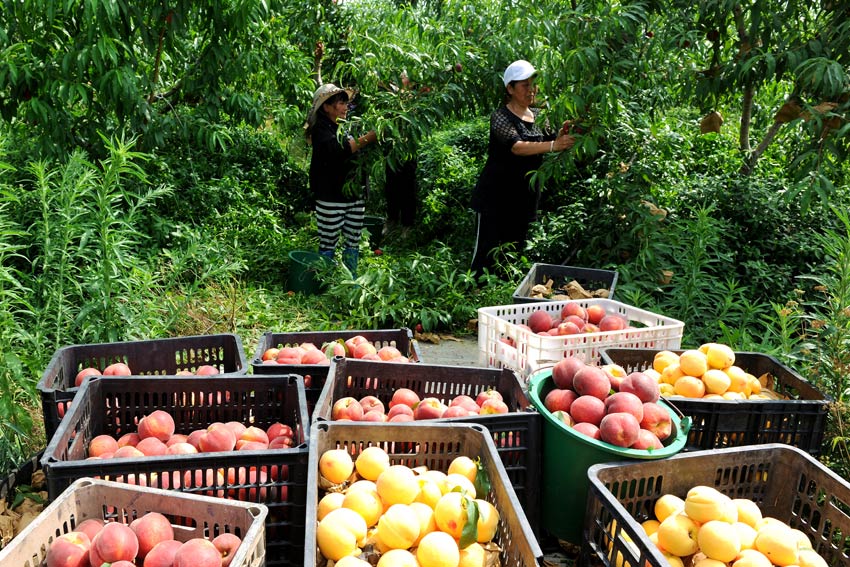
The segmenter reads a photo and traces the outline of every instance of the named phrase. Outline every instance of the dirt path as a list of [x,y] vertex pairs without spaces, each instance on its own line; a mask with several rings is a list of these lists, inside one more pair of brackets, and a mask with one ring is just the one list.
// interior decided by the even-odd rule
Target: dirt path
[[437,343],[426,340],[427,335],[420,335],[417,341],[423,364],[451,365],[456,366],[480,366],[478,360],[479,356],[477,336],[472,335],[463,337],[456,337],[444,334]]

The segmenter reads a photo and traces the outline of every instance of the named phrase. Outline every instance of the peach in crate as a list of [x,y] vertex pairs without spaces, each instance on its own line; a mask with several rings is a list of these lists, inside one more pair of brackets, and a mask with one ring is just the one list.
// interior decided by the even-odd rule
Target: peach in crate
[[[685,323],[613,300],[601,299],[582,300],[529,303],[478,308],[478,331],[479,363],[483,366],[514,369],[527,379],[530,374],[570,355],[589,363],[599,362],[600,349],[613,346],[667,349],[679,348]],[[587,322],[580,333],[564,334],[558,327],[564,317],[563,311],[568,304],[577,304],[587,313],[604,309],[605,313],[597,326]],[[536,333],[529,325],[529,320],[536,312],[549,316],[549,330],[539,328]],[[546,317],[539,315],[536,320],[545,322]]]

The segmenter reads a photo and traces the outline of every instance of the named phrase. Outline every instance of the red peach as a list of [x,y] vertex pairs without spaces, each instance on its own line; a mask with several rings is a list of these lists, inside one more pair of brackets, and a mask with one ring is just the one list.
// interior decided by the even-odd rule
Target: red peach
[[84,379],[89,376],[97,376],[102,374],[98,368],[88,367],[83,369],[78,372],[75,378],[75,386],[80,387]]
[[660,397],[660,387],[657,381],[650,376],[641,372],[633,372],[624,378],[620,385],[620,391],[633,393],[644,402],[656,402]]
[[661,441],[665,440],[672,434],[672,419],[668,411],[658,403],[644,403],[643,410],[643,418],[640,424],[642,429],[645,429],[651,432]]
[[480,415],[503,414],[509,412],[509,408],[506,403],[502,400],[494,398],[489,398],[483,402],[479,413]]
[[146,456],[142,452],[135,447],[130,445],[125,445],[127,446],[120,447],[113,453],[112,458],[140,458]]
[[189,443],[183,442],[179,442],[171,445],[167,445],[165,454],[169,455],[180,454],[197,454],[198,452],[197,448]]
[[607,313],[605,308],[601,305],[597,304],[592,304],[594,305],[589,305],[586,309],[587,318],[587,322],[597,326],[603,317],[604,318]]
[[136,567],[136,564],[134,562],[125,560],[120,560],[110,564],[110,567]]
[[237,440],[239,439],[246,429],[246,427],[243,423],[236,421],[229,421],[225,422],[225,426],[232,430]]
[[353,357],[355,348],[360,344],[367,343],[370,341],[361,335],[355,335],[345,340],[344,343],[347,352],[346,356],[350,356]]
[[209,426],[204,433],[198,438],[198,447],[201,452],[224,452],[233,450],[236,443],[236,439],[232,431],[222,423],[214,423]]
[[624,412],[633,415],[639,423],[643,418],[643,402],[634,394],[627,392],[617,392],[608,397],[604,402],[607,414]]
[[531,313],[527,321],[528,326],[532,332],[537,333],[547,331],[553,327],[553,321],[551,316],[547,311],[540,309]]
[[363,409],[359,402],[355,397],[347,396],[337,400],[332,406],[331,415],[331,420],[349,419],[353,421],[359,421],[363,414]]
[[573,427],[574,430],[593,439],[600,439],[600,432],[598,426],[591,423],[585,422],[577,422]]
[[388,422],[411,422],[415,421],[413,415],[403,414],[405,413],[400,413],[388,418]]
[[268,445],[269,441],[269,437],[265,430],[255,426],[248,426],[238,438],[238,440],[247,441],[254,441]]
[[410,406],[403,404],[398,404],[391,407],[387,415],[388,418],[391,418],[397,415],[408,415],[413,418],[414,414],[414,410]]
[[638,439],[631,447],[632,449],[645,450],[651,449],[654,450],[660,450],[664,448],[664,446],[654,433],[645,429],[640,429],[639,432]]
[[332,342],[326,343],[323,345],[322,350],[327,358],[332,358],[336,356],[346,357],[346,348],[344,344],[337,341]]
[[269,426],[267,430],[266,430],[268,438],[271,440],[275,439],[276,437],[283,436],[293,437],[294,433],[291,427],[280,422],[276,422]]
[[640,428],[639,422],[633,414],[621,412],[607,414],[601,421],[599,427],[601,440],[617,446],[626,448],[632,446],[638,439]]
[[580,396],[574,400],[570,408],[570,414],[577,423],[584,422],[590,423],[598,426],[605,414],[605,406],[602,400],[594,396]]
[[139,444],[139,441],[141,441],[139,434],[134,431],[133,432],[125,434],[118,438],[118,446],[123,447],[124,445],[128,445],[134,447]]
[[610,392],[611,388],[610,382],[606,374],[598,367],[585,365],[585,367],[577,371],[573,379],[573,388],[580,396],[587,395],[591,395],[602,400],[607,398]]
[[199,449],[199,441],[201,436],[205,435],[206,431],[205,429],[199,429],[191,432],[187,437],[186,442],[193,446],[197,449]]
[[76,526],[75,531],[82,532],[86,534],[91,541],[97,533],[101,530],[104,525],[104,521],[98,518],[90,518],[85,520]]
[[301,359],[301,364],[320,365],[329,365],[330,361],[327,357],[323,352],[315,348],[306,352],[305,352]]
[[233,533],[222,533],[214,538],[212,541],[213,545],[218,549],[221,555],[221,567],[229,567],[241,543],[241,539]]
[[169,540],[163,541],[154,546],[147,555],[144,560],[143,567],[172,567],[174,562],[174,557],[177,551],[184,543],[177,540]]
[[129,376],[133,374],[127,364],[119,362],[118,363],[110,364],[104,369],[102,374],[105,376]]
[[291,436],[281,435],[271,440],[268,446],[268,450],[277,449],[284,449],[292,447],[295,444]]
[[395,346],[385,345],[378,350],[377,353],[382,360],[387,361],[402,357],[404,356],[402,354]]
[[195,371],[195,376],[212,376],[217,375],[221,373],[218,368],[212,365],[206,364],[208,365],[202,365],[198,367]]
[[584,326],[583,323],[581,327],[572,321],[566,321],[561,323],[557,327],[557,335],[562,336],[567,335],[571,335],[580,334]]
[[236,442],[235,451],[263,451],[268,449],[270,445],[257,441],[252,441],[240,440]]
[[562,422],[569,427],[575,426],[575,421],[569,413],[561,410],[557,410],[554,412],[552,412],[552,416],[557,420]]
[[407,406],[412,409],[420,402],[420,398],[416,392],[406,388],[400,388],[394,391],[391,401],[389,403],[389,407],[392,408],[397,405],[402,404]]
[[318,350],[318,347],[312,342],[306,341],[308,342],[303,342],[298,345],[306,352],[314,351]]
[[279,353],[279,349],[275,347],[272,347],[265,350],[261,356],[261,360],[265,362],[274,361]]
[[428,397],[421,400],[414,410],[414,419],[417,420],[439,419],[447,408],[440,400],[434,397]]
[[557,387],[563,389],[569,389],[573,387],[573,379],[576,373],[587,365],[580,359],[572,356],[568,356],[559,361],[553,366],[552,373],[552,379]]
[[365,412],[359,421],[372,422],[383,422],[387,420],[387,416],[381,411],[377,410],[370,410],[372,411]]
[[360,399],[359,402],[364,412],[364,414],[370,412],[368,411],[377,410],[381,412],[381,413],[385,413],[384,405],[382,401],[377,397],[373,395],[367,395]]
[[51,543],[46,556],[46,563],[47,567],[88,567],[91,544],[89,537],[86,533],[78,531],[72,531],[59,536]]
[[105,453],[114,453],[119,447],[119,443],[110,435],[104,433],[93,438],[89,445],[88,452],[88,456],[101,456]]
[[135,448],[140,451],[146,456],[158,456],[166,454],[168,447],[161,441],[155,437],[148,437],[143,439],[137,444]]
[[599,330],[603,332],[615,331],[619,331],[624,329],[628,326],[628,322],[621,316],[614,314],[608,314],[601,319],[598,324]]
[[174,530],[169,520],[162,514],[158,512],[149,512],[132,521],[129,526],[135,534],[138,540],[138,558],[144,559],[154,546],[161,542],[174,539]]
[[577,302],[573,301],[568,301],[563,306],[560,314],[562,319],[567,319],[567,317],[572,316],[578,317],[583,323],[587,321],[588,315],[586,309]]
[[166,442],[166,446],[170,446],[179,443],[184,443],[188,442],[188,436],[183,434],[173,434]]
[[[373,355],[377,356],[377,350],[374,345],[370,342],[364,342],[366,343],[361,343],[355,346],[353,353],[354,358],[363,359],[367,355]],[[379,356],[377,360],[381,360]]]
[[[449,406],[443,413],[441,418],[445,419],[459,417],[466,417],[472,414],[471,412],[461,405],[457,405],[453,406]],[[477,404],[475,408],[478,408]]]
[[118,522],[108,522],[97,534],[92,542],[90,554],[90,560],[93,565],[100,565],[105,562],[110,563],[122,560],[133,561],[138,553],[139,543],[136,535],[130,527]]
[[279,364],[285,364],[289,365],[294,364],[301,364],[301,361],[305,352],[301,347],[284,347],[279,350],[276,360]]
[[220,567],[222,560],[221,553],[210,540],[202,538],[193,538],[184,543],[177,551],[174,558],[173,567]]
[[154,437],[165,443],[175,433],[175,423],[173,417],[168,413],[162,410],[156,410],[144,416],[139,422],[137,431],[141,440],[150,437]]
[[547,393],[544,399],[544,407],[549,411],[553,413],[559,411],[569,412],[572,404],[577,398],[578,396],[573,390],[556,388]]
[[494,389],[487,389],[478,393],[475,399],[477,406],[478,404],[480,408],[486,400],[490,398],[495,398],[499,400],[503,400],[501,393]]

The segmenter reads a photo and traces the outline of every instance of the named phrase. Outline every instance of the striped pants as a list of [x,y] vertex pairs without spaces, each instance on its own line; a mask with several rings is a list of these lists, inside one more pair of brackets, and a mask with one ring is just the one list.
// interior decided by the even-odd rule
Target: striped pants
[[336,248],[341,232],[344,239],[344,245],[346,249],[357,249],[358,247],[364,223],[365,200],[359,199],[353,202],[333,202],[316,200],[316,213],[319,241],[319,252],[332,252]]

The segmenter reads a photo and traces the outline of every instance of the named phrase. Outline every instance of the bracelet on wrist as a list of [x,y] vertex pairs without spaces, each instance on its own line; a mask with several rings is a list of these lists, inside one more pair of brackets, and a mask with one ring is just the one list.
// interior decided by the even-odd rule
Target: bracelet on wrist
[[550,144],[549,153],[554,152],[554,140],[552,140],[551,142],[550,140]]

